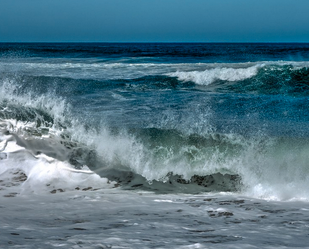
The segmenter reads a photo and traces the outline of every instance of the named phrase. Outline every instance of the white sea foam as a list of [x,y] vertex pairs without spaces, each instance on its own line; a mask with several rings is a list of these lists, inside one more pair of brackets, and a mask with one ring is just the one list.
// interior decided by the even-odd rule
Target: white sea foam
[[204,70],[206,71],[200,71],[178,72],[167,74],[172,77],[176,77],[180,80],[185,81],[191,81],[199,85],[208,85],[212,83],[217,80],[232,81],[237,81],[247,79],[252,77],[256,75],[260,66],[251,66],[253,67],[245,68],[231,68],[221,67],[210,69]]
[[[86,165],[80,170],[74,169],[72,165],[65,160],[56,159],[65,154],[65,147],[58,141],[53,139],[53,136],[39,137],[31,136],[33,137],[23,138],[21,130],[29,128],[32,124],[20,122],[16,122],[16,126],[11,123],[10,120],[1,120],[0,125],[1,129],[0,134],[0,174],[2,181],[2,187],[7,189],[7,191],[21,193],[44,193],[52,191],[61,191],[73,190],[77,188],[82,189],[87,188],[91,189],[100,188],[110,188],[114,186],[106,178],[102,178],[98,175],[89,169]],[[46,155],[45,151],[49,152],[53,157]],[[42,151],[38,154],[36,152],[36,150]],[[11,189],[12,185],[15,186],[14,190]],[[8,130],[10,134],[5,134]],[[20,185],[17,189],[16,185]],[[6,176],[7,180],[4,179]]]

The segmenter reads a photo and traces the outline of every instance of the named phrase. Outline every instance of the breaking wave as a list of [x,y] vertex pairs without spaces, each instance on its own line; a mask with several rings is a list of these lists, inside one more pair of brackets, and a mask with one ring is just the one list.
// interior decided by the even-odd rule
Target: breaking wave
[[[246,134],[216,130],[208,120],[211,116],[206,108],[199,114],[197,108],[188,109],[185,115],[188,121],[179,120],[175,112],[166,112],[166,119],[160,123],[153,123],[143,127],[110,127],[101,121],[93,120],[90,115],[81,117],[73,115],[72,108],[67,99],[56,94],[52,90],[44,91],[34,84],[26,87],[16,78],[3,78],[0,87],[0,157],[2,188],[19,192],[58,192],[76,189],[90,189],[120,187],[127,189],[145,189],[153,191],[166,192],[171,191],[193,193],[209,191],[219,192],[224,191],[237,192],[256,197],[284,200],[295,199],[309,199],[306,188],[309,182],[307,165],[309,152],[308,137],[270,136],[259,130]],[[290,79],[297,80],[304,85],[309,72],[306,67],[297,68],[290,66],[275,68],[253,66],[248,68],[222,69],[211,69],[201,72],[201,75],[211,72],[211,80],[240,81],[252,80],[261,73],[266,77],[283,74],[291,75]],[[154,81],[162,80],[162,77],[150,78]],[[252,86],[257,82],[253,80]]]
[[218,68],[208,69],[204,71],[177,72],[168,74],[169,76],[173,77],[177,77],[179,80],[184,81],[191,81],[199,85],[207,85],[211,84],[215,81],[217,80],[230,81],[238,81],[250,78],[256,75],[260,66],[251,66],[253,67],[245,68],[228,68],[224,67],[222,68]]

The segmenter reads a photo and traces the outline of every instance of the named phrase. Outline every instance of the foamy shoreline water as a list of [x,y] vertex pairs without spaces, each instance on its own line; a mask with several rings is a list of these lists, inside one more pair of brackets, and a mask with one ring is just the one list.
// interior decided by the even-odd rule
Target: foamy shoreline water
[[1,197],[1,225],[0,240],[1,248],[138,248],[222,248],[222,246],[230,248],[308,248],[308,231],[307,224],[309,207],[307,202],[272,202],[231,194],[171,195],[158,195],[147,192],[123,191],[116,189],[89,191],[77,190],[68,192],[45,195],[25,195],[13,197]]

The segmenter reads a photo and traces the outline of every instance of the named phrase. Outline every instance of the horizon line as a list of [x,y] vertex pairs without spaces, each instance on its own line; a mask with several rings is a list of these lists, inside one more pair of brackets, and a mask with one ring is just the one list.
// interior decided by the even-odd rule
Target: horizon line
[[272,44],[285,43],[309,43],[309,41],[259,41],[0,41],[0,43],[128,43],[133,43],[131,44],[138,43],[143,44],[150,43],[185,43],[192,44],[196,43],[212,44],[210,43],[217,44],[245,44],[243,43],[260,44],[267,43],[269,44],[274,43]]

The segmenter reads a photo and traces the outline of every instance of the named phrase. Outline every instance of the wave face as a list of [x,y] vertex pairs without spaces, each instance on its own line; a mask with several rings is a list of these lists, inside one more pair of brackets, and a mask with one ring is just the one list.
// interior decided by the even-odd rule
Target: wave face
[[88,189],[121,187],[130,190],[139,189],[162,192],[180,192],[191,193],[228,191],[261,198],[282,200],[297,199],[308,200],[309,196],[306,187],[309,182],[308,174],[309,150],[308,105],[309,89],[308,44],[176,44],[0,44],[0,171],[2,191],[29,192],[58,192],[76,189]]

